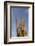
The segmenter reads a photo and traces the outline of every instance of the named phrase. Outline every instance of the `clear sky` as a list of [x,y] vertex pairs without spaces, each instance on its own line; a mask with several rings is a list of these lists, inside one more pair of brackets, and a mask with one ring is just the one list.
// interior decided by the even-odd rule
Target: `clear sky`
[[28,8],[21,8],[17,7],[16,9],[16,7],[12,8],[11,6],[11,35],[12,37],[16,37],[16,16],[18,16],[18,25],[20,21],[20,16],[26,16],[26,31],[28,31]]

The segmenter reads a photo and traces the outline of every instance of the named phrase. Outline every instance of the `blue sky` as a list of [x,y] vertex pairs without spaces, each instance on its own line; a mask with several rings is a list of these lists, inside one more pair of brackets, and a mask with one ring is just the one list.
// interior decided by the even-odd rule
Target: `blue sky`
[[[16,37],[16,16],[18,16],[18,25],[20,21],[20,16],[26,16],[26,31],[28,31],[28,8],[19,8],[19,7],[16,8],[15,6],[14,8],[11,7],[11,35],[12,37]],[[14,14],[12,15],[12,14]],[[13,12],[13,13],[12,13]]]

